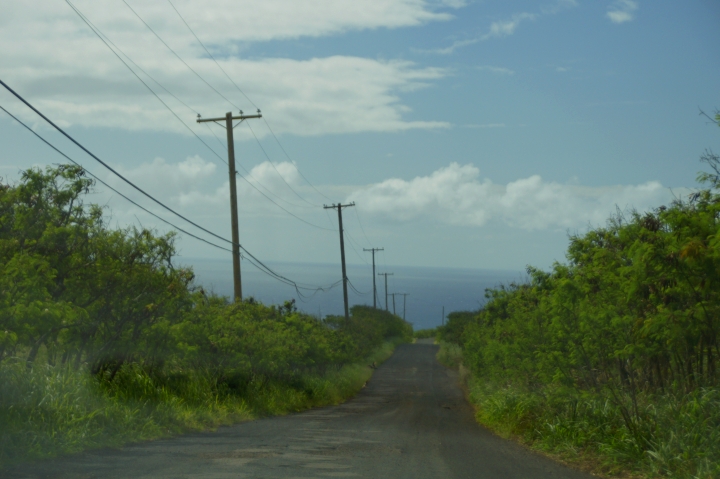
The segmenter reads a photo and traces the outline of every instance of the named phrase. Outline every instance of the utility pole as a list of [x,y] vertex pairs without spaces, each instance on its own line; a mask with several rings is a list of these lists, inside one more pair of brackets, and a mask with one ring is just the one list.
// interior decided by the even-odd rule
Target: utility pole
[[442,316],[441,321],[442,319],[442,324],[444,327],[445,321],[445,316],[444,309],[445,309],[443,305],[442,310]]
[[[231,222],[232,234],[233,275],[234,293],[234,302],[242,302],[242,289],[240,265],[240,252],[237,199],[236,176],[235,162],[234,139],[233,131],[236,126],[246,119],[261,118],[262,116],[259,108],[256,115],[244,115],[241,110],[239,116],[233,116],[231,112],[227,112],[224,118],[216,118],[204,119],[198,114],[197,123],[210,122],[215,122],[222,126],[220,122],[224,120],[227,133],[228,161],[230,188]],[[233,126],[233,120],[240,120],[237,125]]]
[[403,320],[405,320],[406,316],[406,296],[410,295],[408,294],[410,293],[396,293],[403,296]]
[[341,253],[342,273],[343,284],[344,306],[345,317],[346,321],[349,321],[348,295],[347,288],[347,283],[348,279],[346,273],[346,269],[344,247],[344,239],[342,219],[342,208],[355,206],[354,202],[344,205],[340,203],[331,205],[331,206],[324,205],[324,209],[337,209],[338,213],[340,244]]
[[387,280],[387,276],[395,274],[393,273],[378,273],[378,276],[384,276],[385,278],[385,310],[388,311],[388,295]]
[[377,294],[376,288],[375,257],[375,251],[384,251],[384,248],[375,248],[367,249],[363,248],[363,251],[368,251],[372,252],[372,257],[373,279],[373,294],[374,292],[373,301],[373,308],[377,308],[376,304]]
[[393,308],[393,315],[396,315],[395,299],[395,295],[401,293],[390,293],[390,296],[392,296]]

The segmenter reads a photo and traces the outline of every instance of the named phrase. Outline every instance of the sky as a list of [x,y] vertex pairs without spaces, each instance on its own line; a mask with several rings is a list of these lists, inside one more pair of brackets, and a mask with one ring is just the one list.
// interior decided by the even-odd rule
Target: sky
[[[356,202],[343,211],[348,263],[363,264],[371,260],[362,248],[381,247],[381,264],[487,269],[522,270],[528,265],[544,268],[563,260],[570,236],[601,226],[616,212],[648,211],[696,188],[699,156],[707,149],[720,150],[720,129],[698,113],[720,109],[720,3],[715,0],[544,0],[307,0],[210,0],[201,2],[186,0],[37,0],[33,2],[4,2],[0,9],[0,78],[105,162],[169,206],[224,238],[230,238],[229,190],[225,130],[215,123],[196,124],[195,119],[261,111],[264,118],[247,120],[235,128],[241,244],[262,261],[339,263],[337,213],[322,205]],[[94,174],[154,212],[193,233],[212,239],[143,197],[57,133],[7,91],[0,89],[0,104]],[[0,177],[17,182],[23,169],[61,163],[65,160],[0,111]],[[170,228],[99,184],[89,200],[105,206],[110,226],[151,228],[163,233]],[[177,244],[181,261],[228,258],[229,254],[180,233]]]

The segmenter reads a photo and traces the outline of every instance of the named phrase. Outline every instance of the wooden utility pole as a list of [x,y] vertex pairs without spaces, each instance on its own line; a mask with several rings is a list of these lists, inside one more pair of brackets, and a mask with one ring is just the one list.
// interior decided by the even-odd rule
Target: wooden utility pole
[[324,205],[324,209],[337,209],[338,213],[340,244],[342,269],[343,285],[344,307],[346,321],[349,321],[349,313],[348,300],[347,283],[348,279],[346,273],[346,269],[344,247],[344,239],[342,219],[342,208],[355,206],[354,202],[344,205],[340,203],[331,205],[331,206]]
[[247,119],[261,118],[260,109],[256,115],[244,115],[241,110],[239,116],[233,116],[231,112],[227,112],[225,117],[205,119],[198,117],[197,123],[210,122],[215,122],[222,126],[220,122],[224,120],[227,133],[228,159],[230,190],[231,221],[232,235],[233,274],[234,296],[234,301],[238,302],[242,301],[242,289],[240,265],[240,252],[238,216],[236,178],[234,140],[233,129],[238,125],[233,126],[233,120],[241,120],[238,124]]
[[391,293],[392,297],[393,307],[393,315],[397,315],[396,314],[395,295],[398,293]]
[[410,294],[408,293],[395,293],[403,296],[403,320],[405,320],[406,316],[406,296]]
[[377,291],[376,290],[376,280],[375,275],[376,277],[375,266],[375,251],[384,251],[384,248],[375,248],[367,249],[363,248],[363,251],[368,251],[372,252],[372,257],[373,279],[373,294],[374,292],[373,301],[373,308],[377,309],[376,308]]
[[387,276],[395,274],[393,273],[378,273],[379,276],[384,276],[385,278],[385,306],[386,311],[389,311],[388,306],[388,293],[387,280]]

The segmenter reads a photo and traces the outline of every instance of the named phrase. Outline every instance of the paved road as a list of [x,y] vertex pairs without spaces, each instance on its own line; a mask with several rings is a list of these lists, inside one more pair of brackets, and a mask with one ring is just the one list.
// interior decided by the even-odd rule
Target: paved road
[[99,450],[0,473],[9,479],[26,478],[165,478],[169,479],[282,478],[401,478],[424,479],[438,478],[509,479],[591,479],[589,475],[574,471],[496,437],[476,424],[472,412],[457,384],[457,374],[442,367],[435,359],[437,346],[425,343],[400,346],[394,355],[377,370],[365,389],[354,399],[340,406],[321,408],[287,416],[264,419],[223,428],[214,433],[192,434],[173,439],[140,444],[116,450]]

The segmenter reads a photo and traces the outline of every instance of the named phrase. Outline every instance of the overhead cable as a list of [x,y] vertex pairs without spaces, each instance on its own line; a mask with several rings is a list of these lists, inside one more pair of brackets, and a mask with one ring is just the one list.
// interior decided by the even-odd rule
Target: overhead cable
[[[153,212],[139,204],[110,185],[89,171],[79,163],[64,153],[18,118],[0,105],[0,109],[3,111],[48,146],[72,163],[80,167],[90,176],[103,185],[129,202],[162,222],[191,237],[221,250],[232,253],[232,250],[216,244],[187,231]],[[334,283],[326,287],[312,287],[298,283],[274,271],[253,255],[244,247],[240,245],[241,250],[245,253],[245,259],[262,272],[288,285],[295,287],[296,291],[301,298],[308,298],[298,290],[307,290],[316,293],[320,291],[327,291],[332,289],[338,285],[342,280]],[[224,241],[232,243],[232,242],[221,237]]]
[[[98,28],[94,26],[90,20],[69,0],[64,0],[79,17],[107,47],[123,64],[155,97],[174,117],[219,159],[222,160],[224,159],[211,147],[191,128],[184,122],[164,100],[131,68],[108,42],[112,43]],[[188,107],[193,111],[193,109]]]
[[56,147],[10,112],[0,105],[2,110],[53,150],[77,166],[81,167],[86,173],[97,181],[137,207],[159,220],[176,229],[198,240],[217,248],[228,252],[232,252],[232,250],[216,244],[187,231],[170,222],[142,206],[105,182],[101,179],[86,169],[81,164],[74,160]]
[[358,211],[358,210],[357,206],[354,210],[356,214],[358,222],[360,226],[362,232],[370,247],[372,247],[372,243],[369,239],[365,231],[361,220]]
[[[310,202],[304,198],[287,182],[283,176],[279,171],[274,163],[270,158],[265,149],[262,145],[259,139],[252,128],[249,122],[246,122],[248,127],[267,160],[271,164],[278,175],[289,189],[299,198],[310,206],[310,207],[315,208],[323,206],[319,204],[315,204]],[[298,171],[296,167],[296,171]]]
[[210,51],[206,47],[202,41],[198,37],[172,2],[171,0],[168,0],[168,2],[177,14],[188,29],[205,51],[218,67],[225,75],[228,79],[243,96],[252,104],[254,108],[258,109],[258,107],[244,92],[232,79],[217,61]]
[[2,80],[0,80],[0,84],[54,128],[91,157],[98,162],[133,188],[144,195],[163,208],[189,223],[190,224],[216,238],[233,245],[232,241],[226,239],[220,236],[192,221],[155,198],[126,178],[86,148],[48,118]]
[[[246,99],[252,104],[254,108],[258,109],[258,107],[252,100],[237,84],[220,64],[190,26],[171,0],[168,0],[168,2],[186,27],[219,69],[220,69],[225,76]],[[285,155],[291,163],[293,162],[289,155],[270,126],[264,116],[263,120],[268,128],[273,137]],[[298,168],[298,174],[320,195],[329,200],[331,199],[326,196],[317,189],[302,173]]]
[[239,110],[242,109],[226,97],[214,87],[195,70],[173,50],[137,12],[128,4],[126,0],[121,0],[132,12],[154,35],[172,53],[191,71],[203,82],[216,93],[236,109]]
[[[263,120],[274,138],[283,152],[290,162],[293,162],[289,155],[274,132],[265,118],[264,116]],[[300,175],[315,191],[326,199],[332,201],[332,200],[317,189],[302,173],[298,168],[298,172]]]
[[[173,115],[187,129],[207,148],[222,162],[226,164],[228,162],[211,147],[174,112],[159,96],[123,59],[110,45],[105,39],[98,28],[94,26],[70,0],[64,0],[93,32],[130,71]],[[301,218],[280,205],[262,191],[245,177],[236,171],[236,174],[264,197],[279,208],[291,216],[308,225],[322,230],[335,231],[329,228],[325,228],[314,224]],[[238,163],[241,168],[251,176],[249,172],[243,165]],[[273,195],[268,188],[259,182],[257,183]],[[280,196],[274,195],[280,199]]]

